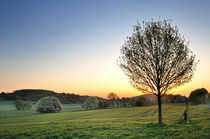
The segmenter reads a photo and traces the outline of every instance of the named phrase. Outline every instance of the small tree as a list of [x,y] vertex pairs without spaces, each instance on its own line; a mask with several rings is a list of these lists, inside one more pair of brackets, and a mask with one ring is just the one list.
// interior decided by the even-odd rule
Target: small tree
[[153,20],[149,22],[143,22],[143,26],[138,23],[134,27],[134,33],[129,37],[127,39],[121,49],[121,55],[119,60],[119,64],[122,69],[130,80],[130,84],[135,88],[140,91],[144,93],[151,93],[155,94],[158,98],[158,111],[159,123],[162,124],[162,119],[161,98],[169,91],[174,88],[189,82],[192,78],[196,65],[195,61],[195,57],[189,49],[184,37],[181,36],[178,31],[178,28],[171,26],[171,21],[166,20],[162,21],[155,21]]
[[97,109],[99,105],[99,102],[97,98],[93,97],[88,97],[85,101],[82,106],[87,110],[93,109]]
[[141,97],[137,98],[135,105],[138,107],[143,106],[148,106],[153,104],[151,100],[149,98],[140,96]]
[[49,113],[60,112],[62,110],[62,106],[58,98],[56,97],[46,96],[48,97],[44,97],[39,100],[37,105],[36,108],[37,112],[45,113]]
[[109,93],[107,97],[110,101],[112,106],[116,106],[115,105],[116,102],[118,107],[118,100],[119,98],[117,94],[115,93]]
[[15,101],[15,105],[17,110],[26,110],[24,109],[28,110],[32,108],[32,103],[31,105],[30,101],[26,101],[26,102],[22,100],[19,99]]
[[191,103],[194,104],[205,104],[206,102],[208,91],[204,88],[200,88],[202,89],[197,89],[191,92],[190,96],[189,97]]
[[103,109],[107,109],[110,105],[109,102],[104,100],[105,101],[99,101],[98,107]]
[[143,106],[145,106],[146,105],[143,97],[139,97],[136,101],[135,105],[138,107]]
[[15,100],[15,105],[17,110],[24,110],[25,108],[25,104],[23,100],[17,99],[19,100]]
[[118,97],[119,96],[115,93],[109,93],[107,97],[107,98],[111,100],[112,99],[117,99]]

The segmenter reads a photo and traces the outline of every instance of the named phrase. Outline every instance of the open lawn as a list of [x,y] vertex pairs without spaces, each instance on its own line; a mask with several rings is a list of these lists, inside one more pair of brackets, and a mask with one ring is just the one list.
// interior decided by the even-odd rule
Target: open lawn
[[129,108],[104,109],[100,110],[92,110],[86,111],[82,110],[81,106],[77,104],[73,105],[64,105],[64,109],[61,113],[41,114],[38,113],[33,109],[29,111],[3,110],[0,111],[0,138],[70,138],[210,138],[210,110],[207,106],[203,105],[195,106],[190,106],[190,124],[187,124],[183,121],[179,122],[180,117],[185,109],[185,105],[181,104],[177,104],[163,105],[163,119],[164,125],[157,125],[157,106],[153,106]]

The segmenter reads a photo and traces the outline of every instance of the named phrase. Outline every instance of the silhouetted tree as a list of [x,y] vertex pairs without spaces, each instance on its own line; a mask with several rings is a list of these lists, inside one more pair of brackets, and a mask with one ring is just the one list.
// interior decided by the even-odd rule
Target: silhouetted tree
[[114,106],[116,101],[117,105],[118,107],[118,100],[119,98],[116,93],[109,93],[107,97],[110,101],[113,107]]
[[117,99],[118,97],[116,93],[109,93],[107,97],[109,99]]
[[189,49],[188,46],[189,43],[185,41],[184,37],[180,35],[176,26],[175,27],[171,26],[171,20],[155,21],[153,20],[148,22],[144,22],[141,26],[138,22],[134,27],[134,33],[129,37],[127,39],[121,49],[121,55],[119,60],[119,64],[122,69],[130,80],[130,84],[135,88],[140,91],[144,93],[151,93],[155,94],[158,98],[158,102],[159,122],[161,125],[162,121],[161,98],[165,93],[169,91],[173,88],[184,84],[188,82],[192,79],[193,74],[196,67],[195,56]]
[[98,106],[98,107],[104,109],[108,109],[106,108],[110,106],[109,101],[104,101],[106,100],[102,101],[99,101]]

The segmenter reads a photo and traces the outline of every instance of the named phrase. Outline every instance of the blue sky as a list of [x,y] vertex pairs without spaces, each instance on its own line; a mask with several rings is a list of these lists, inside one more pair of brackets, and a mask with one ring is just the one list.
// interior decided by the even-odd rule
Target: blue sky
[[[0,74],[0,91],[12,91],[16,89],[27,88],[37,88],[50,89],[62,92],[73,92],[83,94],[90,94],[99,95],[113,91],[120,94],[125,95],[129,93],[136,96],[136,90],[132,89],[129,85],[126,78],[116,63],[120,50],[121,45],[132,32],[132,26],[139,22],[152,20],[152,18],[156,19],[160,16],[163,19],[173,19],[173,25],[177,25],[181,32],[190,43],[190,48],[197,56],[201,61],[199,67],[198,72],[206,72],[210,70],[208,62],[210,58],[209,54],[210,50],[209,44],[210,31],[209,27],[210,23],[210,1],[206,0],[179,0],[175,1],[169,0],[165,1],[151,0],[93,0],[35,0],[0,0],[0,63],[1,67]],[[198,76],[194,76],[200,80],[207,80],[197,72]],[[210,84],[204,84],[205,87],[210,89]]]

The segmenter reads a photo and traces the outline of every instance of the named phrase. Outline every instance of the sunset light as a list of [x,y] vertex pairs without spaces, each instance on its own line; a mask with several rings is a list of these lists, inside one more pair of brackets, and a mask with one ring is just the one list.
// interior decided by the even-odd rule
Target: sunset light
[[[123,44],[127,36],[131,35],[133,29],[131,25],[135,25],[139,20],[140,24],[144,20],[156,19],[160,16],[161,19],[172,19],[174,25],[177,25],[181,32],[190,43],[189,47],[200,61],[192,82],[171,91],[177,94],[182,94],[188,96],[191,91],[200,87],[204,87],[210,91],[210,84],[208,72],[210,71],[209,63],[210,59],[209,53],[210,51],[208,39],[210,35],[208,29],[210,21],[208,8],[208,4],[192,2],[188,6],[187,1],[166,2],[162,1],[153,5],[152,1],[148,2],[140,2],[130,3],[127,1],[121,2],[117,1],[108,3],[103,2],[99,3],[95,2],[63,2],[58,4],[55,0],[48,4],[44,3],[23,1],[13,3],[5,2],[1,2],[1,18],[3,22],[1,22],[1,35],[0,39],[1,53],[0,57],[1,69],[0,76],[1,92],[11,92],[15,90],[24,88],[43,89],[53,90],[59,92],[74,93],[84,95],[95,95],[105,97],[108,93],[113,92],[117,93],[121,97],[134,96],[142,94],[130,86],[126,77],[117,64],[117,60],[120,53],[120,48]],[[94,7],[90,6],[94,3]]]
[[0,139],[38,139],[93,139],[172,139],[176,138],[187,139],[208,139],[210,135],[210,0],[0,0]]

